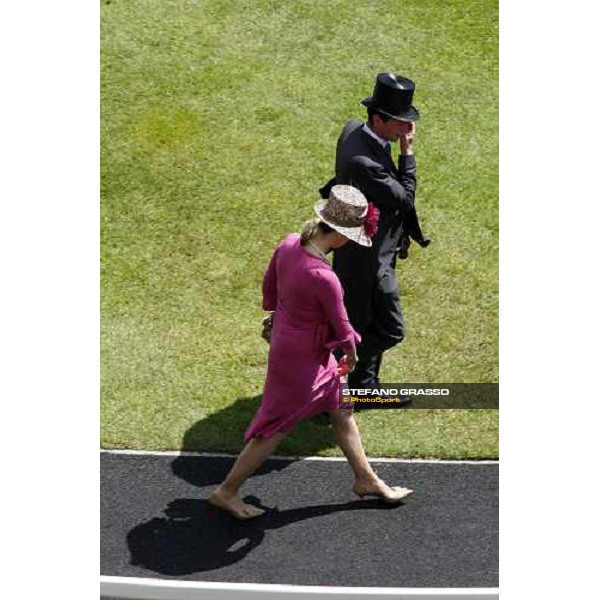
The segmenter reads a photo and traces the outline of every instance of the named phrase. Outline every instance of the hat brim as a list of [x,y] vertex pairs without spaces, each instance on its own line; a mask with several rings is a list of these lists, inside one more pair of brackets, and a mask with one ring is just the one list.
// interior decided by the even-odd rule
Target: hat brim
[[370,97],[361,101],[360,103],[368,108],[374,109],[383,114],[388,116],[393,119],[401,121],[407,121],[412,122],[420,120],[420,114],[418,110],[413,106],[409,107],[408,111],[398,114],[392,114],[384,110],[383,110],[374,103],[372,97]]
[[314,210],[318,217],[325,223],[331,227],[336,231],[362,246],[368,247],[372,247],[372,241],[365,231],[364,226],[348,227],[343,227],[329,221],[322,215],[322,211],[329,200],[325,199],[318,202],[314,205]]

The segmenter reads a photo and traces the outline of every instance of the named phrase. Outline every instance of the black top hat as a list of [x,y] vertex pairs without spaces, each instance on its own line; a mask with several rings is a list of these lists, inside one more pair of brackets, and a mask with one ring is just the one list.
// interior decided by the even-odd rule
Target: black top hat
[[418,110],[412,104],[413,97],[415,86],[413,81],[407,78],[391,73],[378,73],[376,82],[372,96],[361,101],[364,106],[378,111],[394,119],[406,121],[417,121],[420,117]]

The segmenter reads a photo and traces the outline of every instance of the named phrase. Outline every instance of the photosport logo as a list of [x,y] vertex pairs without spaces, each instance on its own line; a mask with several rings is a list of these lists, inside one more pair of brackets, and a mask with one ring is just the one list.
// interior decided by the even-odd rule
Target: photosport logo
[[414,409],[499,409],[499,383],[464,383],[440,384],[418,383],[380,383],[379,387],[369,388],[352,388],[343,382],[340,387],[340,402],[342,406],[359,404],[367,405],[372,408],[398,408],[402,399],[409,397],[413,400],[407,408]]

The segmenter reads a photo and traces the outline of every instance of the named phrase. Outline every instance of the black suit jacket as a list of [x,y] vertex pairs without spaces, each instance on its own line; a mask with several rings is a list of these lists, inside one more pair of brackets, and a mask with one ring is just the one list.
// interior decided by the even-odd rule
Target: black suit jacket
[[353,120],[345,126],[338,140],[336,152],[336,176],[320,189],[321,197],[328,197],[331,187],[335,184],[351,185],[361,190],[369,202],[373,202],[380,212],[378,230],[372,241],[374,246],[367,248],[350,241],[334,252],[333,266],[344,288],[345,303],[352,326],[363,334],[382,310],[400,310],[398,301],[383,303],[381,294],[398,294],[398,288],[395,273],[397,250],[411,234],[422,246],[430,243],[421,233],[415,209],[416,164],[414,155],[400,155],[398,166],[375,139],[364,131],[362,121]]
[[375,284],[382,292],[390,292],[396,289],[395,269],[397,248],[402,245],[402,236],[410,236],[425,247],[429,242],[421,232],[415,208],[416,174],[416,164],[414,155],[400,155],[398,167],[375,139],[364,131],[362,122],[354,119],[345,126],[338,140],[336,152],[336,176],[320,190],[322,197],[327,197],[333,184],[347,184],[358,188],[380,211],[378,232],[373,239],[373,248],[364,248],[353,242],[349,242],[334,253],[334,267],[345,288],[347,302],[352,303],[351,296],[368,294]]
[[[391,201],[402,213],[402,229],[398,247],[407,246],[406,238],[411,238],[423,247],[429,246],[430,240],[423,235],[414,204],[414,193],[417,180],[408,181],[406,175],[416,175],[416,166],[414,157],[400,155],[398,168],[378,142],[362,130],[362,121],[354,120],[346,125],[338,140],[336,156],[336,175],[319,190],[322,198],[328,198],[332,185],[343,183],[358,186],[358,180],[363,179],[362,184],[377,194],[377,181],[369,181],[373,176],[394,195],[394,191],[389,181],[385,181],[387,174],[404,186],[410,197],[397,192]],[[366,190],[360,188],[363,193],[381,209],[380,204],[390,204],[383,194],[380,201],[369,198]],[[378,173],[377,164],[383,168],[384,174]],[[369,164],[369,158],[374,162]]]

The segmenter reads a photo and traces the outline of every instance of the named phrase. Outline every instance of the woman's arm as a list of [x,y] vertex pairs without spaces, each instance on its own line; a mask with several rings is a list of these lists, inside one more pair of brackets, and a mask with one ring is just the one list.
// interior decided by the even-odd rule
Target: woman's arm
[[343,300],[343,289],[336,274],[332,271],[322,269],[316,272],[315,283],[315,289],[320,303],[333,332],[333,339],[329,339],[326,345],[330,348],[341,347],[347,355],[355,355],[356,351],[356,345],[361,339],[359,334],[355,331],[350,323]]
[[277,257],[279,249],[279,245],[274,252],[264,275],[262,285],[262,291],[263,297],[262,306],[265,311],[275,311],[277,304],[277,274],[276,270],[277,264]]

